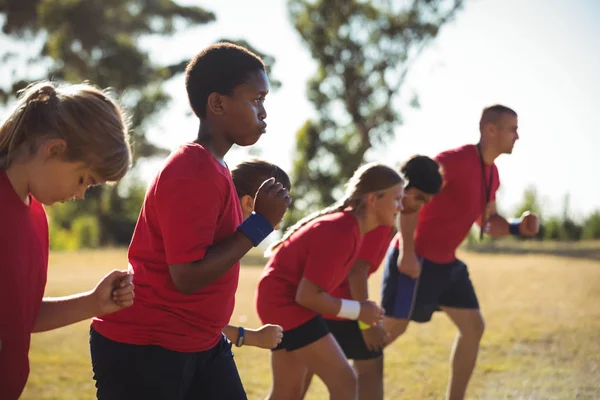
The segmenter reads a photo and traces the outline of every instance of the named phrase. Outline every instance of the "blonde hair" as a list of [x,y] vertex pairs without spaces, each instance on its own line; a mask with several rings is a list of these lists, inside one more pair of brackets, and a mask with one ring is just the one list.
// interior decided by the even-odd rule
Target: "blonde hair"
[[120,180],[131,166],[131,153],[127,126],[122,110],[105,92],[87,84],[66,85],[58,86],[51,82],[37,82],[20,91],[20,98],[12,112],[0,127],[0,170],[7,169],[19,155],[29,156],[36,151],[41,140],[58,138],[64,140],[67,144],[64,161],[83,162],[103,180],[113,182]]
[[357,169],[346,185],[345,194],[340,200],[328,207],[320,211],[314,213],[300,220],[294,225],[287,229],[285,233],[281,239],[273,243],[265,252],[265,256],[270,256],[274,254],[277,249],[297,231],[311,221],[324,215],[342,211],[349,207],[356,210],[363,206],[362,202],[365,196],[370,193],[379,192],[383,191],[395,185],[404,183],[400,174],[393,169],[382,164],[376,163],[370,163],[362,166]]

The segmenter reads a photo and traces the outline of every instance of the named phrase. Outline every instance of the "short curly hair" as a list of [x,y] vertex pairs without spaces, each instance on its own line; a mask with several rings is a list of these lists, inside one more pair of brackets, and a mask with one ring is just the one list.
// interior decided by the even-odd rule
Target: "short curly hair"
[[186,68],[185,83],[190,105],[195,114],[201,119],[206,118],[206,106],[209,95],[214,92],[225,95],[231,95],[235,88],[246,81],[251,73],[258,71],[265,71],[265,64],[260,57],[243,47],[227,42],[219,42],[204,49],[189,62]]
[[443,181],[440,166],[436,161],[429,157],[422,155],[414,155],[402,165],[400,170],[407,182],[405,189],[412,187],[414,187],[428,194],[436,194],[440,191]]

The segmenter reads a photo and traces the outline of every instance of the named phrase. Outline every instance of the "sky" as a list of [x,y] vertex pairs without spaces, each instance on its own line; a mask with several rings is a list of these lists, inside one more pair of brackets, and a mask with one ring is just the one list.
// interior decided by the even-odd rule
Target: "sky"
[[[415,63],[408,76],[401,101],[407,103],[412,92],[419,95],[420,109],[401,108],[404,123],[397,128],[395,139],[384,148],[370,150],[367,161],[378,161],[394,165],[417,153],[433,156],[442,151],[479,140],[478,124],[481,111],[485,106],[501,102],[519,113],[519,139],[512,155],[503,155],[497,160],[502,185],[497,197],[499,209],[510,213],[522,199],[524,190],[531,185],[536,186],[545,214],[561,213],[567,193],[572,216],[577,219],[600,207],[600,185],[597,177],[600,142],[596,120],[600,114],[600,32],[600,2],[593,0],[469,0],[454,21],[444,27],[436,39]],[[266,103],[268,130],[258,143],[261,158],[275,163],[289,171],[293,157],[295,133],[305,120],[316,114],[306,98],[306,83],[317,67],[289,20],[284,0],[241,0],[195,1],[187,0],[178,2],[187,5],[198,5],[216,13],[216,22],[183,31],[169,38],[147,40],[143,42],[157,62],[168,63],[190,58],[204,47],[222,38],[245,39],[259,50],[275,57],[276,63],[271,74],[283,83],[281,88],[268,94]],[[150,133],[151,140],[169,149],[196,138],[198,121],[189,114],[183,79],[181,75],[165,84],[174,101],[161,114]],[[248,149],[234,148],[225,158],[231,166],[248,156]],[[150,179],[160,167],[161,161],[145,164],[142,172],[145,179]]]
[[[565,195],[569,194],[569,207],[574,218],[580,218],[600,207],[600,185],[597,178],[600,141],[596,120],[600,112],[600,25],[594,23],[600,18],[600,3],[593,0],[471,0],[450,24],[444,27],[436,39],[415,64],[409,74],[404,92],[407,97],[414,92],[419,95],[420,109],[401,109],[404,123],[397,128],[395,140],[384,149],[375,149],[368,153],[368,161],[379,161],[394,165],[416,153],[433,156],[442,151],[479,140],[478,123],[481,111],[486,106],[501,102],[519,113],[520,137],[512,155],[503,155],[497,160],[502,184],[497,198],[499,209],[512,212],[522,199],[524,190],[531,185],[536,187],[546,214],[562,213]],[[185,31],[171,38],[149,43],[153,56],[160,62],[177,61],[221,38],[244,38],[261,51],[273,55],[277,62],[270,74],[284,83],[280,89],[269,94],[266,101],[268,130],[258,144],[261,157],[289,170],[293,156],[295,133],[305,120],[316,114],[306,98],[306,82],[315,71],[316,65],[288,19],[285,1],[277,0],[250,2],[242,0],[221,1],[182,1],[181,4],[196,4],[214,12],[217,18],[214,23]],[[188,106],[182,76],[169,82],[168,89],[174,99],[151,136],[153,140],[171,149],[183,142],[194,139],[197,132],[197,120],[186,115]],[[235,148],[225,158],[232,166],[248,155],[247,149]],[[156,164],[145,167],[144,177],[151,177],[160,165]]]

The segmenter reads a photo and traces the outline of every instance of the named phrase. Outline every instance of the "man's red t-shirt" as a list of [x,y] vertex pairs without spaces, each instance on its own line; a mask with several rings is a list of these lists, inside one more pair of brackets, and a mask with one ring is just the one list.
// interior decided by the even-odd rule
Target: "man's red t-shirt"
[[346,278],[357,256],[361,241],[361,236],[357,219],[351,212],[344,211],[321,216],[310,222],[293,234],[277,251],[268,262],[258,284],[256,301],[257,312],[263,323],[269,323],[281,325],[285,331],[298,327],[319,314],[296,303],[295,299],[298,286],[303,277],[322,288],[325,292],[331,292]]
[[239,262],[215,282],[189,295],[179,293],[169,275],[169,265],[201,260],[210,246],[233,234],[242,221],[242,211],[229,170],[201,145],[190,143],[181,147],[168,157],[165,165],[149,186],[128,253],[129,261],[133,270],[136,297],[133,306],[115,313],[99,318],[95,318],[92,325],[99,333],[114,341],[140,345],[157,345],[171,350],[183,352],[197,352],[213,348],[220,340],[222,329],[228,324],[233,311],[239,275]]
[[4,299],[0,304],[0,398],[7,400],[18,399],[24,388],[29,374],[29,365],[28,354],[30,346],[30,339],[41,305],[46,284],[48,263],[49,245],[47,218],[42,204],[30,196],[30,206],[26,205],[15,192],[5,172],[0,170],[0,290]]
[[[367,233],[363,236],[361,246],[357,258],[366,262],[370,267],[368,273],[369,276],[376,272],[380,267],[389,246],[393,231],[393,227],[384,226],[380,226]],[[348,279],[344,279],[340,285],[330,293],[334,297],[344,299],[353,299],[351,293]],[[336,316],[328,315],[324,315],[325,319],[344,320]]]
[[[435,159],[442,167],[444,179],[442,190],[420,211],[419,218],[415,234],[415,249],[417,256],[422,257],[436,263],[450,263],[456,259],[455,251],[464,239],[475,222],[483,213],[486,202],[486,185],[490,186],[490,169],[492,178],[489,201],[494,201],[500,182],[497,168],[494,164],[485,166],[485,172],[483,177],[480,159],[476,146],[472,145],[466,145],[461,147],[440,153]],[[393,242],[397,247],[398,239]]]

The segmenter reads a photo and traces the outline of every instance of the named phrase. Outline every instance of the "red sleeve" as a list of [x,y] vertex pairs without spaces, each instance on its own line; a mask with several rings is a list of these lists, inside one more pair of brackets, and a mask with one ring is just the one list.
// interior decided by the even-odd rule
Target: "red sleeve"
[[365,261],[372,267],[380,263],[382,248],[386,249],[389,244],[393,230],[393,228],[389,227],[381,226],[364,235],[357,258]]
[[338,229],[330,229],[336,226],[333,224],[327,224],[320,229],[316,227],[309,232],[313,235],[309,252],[302,276],[326,291],[331,291],[341,283],[347,274],[347,267],[351,257],[356,253],[357,239],[353,230],[341,233]]
[[217,183],[208,173],[195,176],[184,176],[178,177],[173,173],[162,175],[155,189],[155,205],[166,256],[167,264],[178,264],[196,261],[203,258],[208,247],[212,245],[217,227],[218,220],[225,202],[225,198]]
[[455,157],[452,157],[452,152],[443,152],[434,157],[434,160],[440,165],[442,174],[443,181],[443,185],[445,185],[449,182],[453,181],[456,175]]

